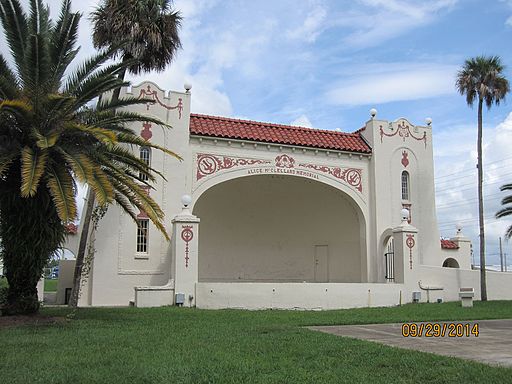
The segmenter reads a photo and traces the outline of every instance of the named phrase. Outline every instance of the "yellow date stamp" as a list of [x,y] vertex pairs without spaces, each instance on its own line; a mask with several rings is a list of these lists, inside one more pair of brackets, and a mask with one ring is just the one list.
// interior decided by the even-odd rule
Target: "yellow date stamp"
[[479,337],[479,323],[457,323],[453,322],[433,323],[427,322],[425,323],[403,323],[401,327],[402,336],[407,337]]

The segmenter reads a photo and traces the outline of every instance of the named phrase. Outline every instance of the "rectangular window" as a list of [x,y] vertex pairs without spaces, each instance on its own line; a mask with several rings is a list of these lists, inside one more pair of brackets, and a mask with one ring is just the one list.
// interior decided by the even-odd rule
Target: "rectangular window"
[[[140,159],[149,166],[150,166],[151,160],[151,152],[150,148],[146,147],[142,147],[141,146],[139,156],[140,154]],[[139,178],[144,181],[148,181],[148,177],[146,173],[139,172]]]
[[137,253],[148,253],[148,241],[149,219],[139,219],[137,223],[138,228],[137,229],[137,245],[136,247]]
[[402,200],[409,200],[409,175],[406,171],[402,172],[401,188],[402,190]]

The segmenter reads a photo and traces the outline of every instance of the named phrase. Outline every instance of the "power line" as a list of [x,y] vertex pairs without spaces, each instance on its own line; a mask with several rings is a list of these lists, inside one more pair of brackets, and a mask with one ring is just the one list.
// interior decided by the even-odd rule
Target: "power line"
[[[447,203],[439,205],[436,205],[436,209],[438,209],[449,208],[467,204],[471,202],[478,201],[478,197],[474,198],[466,199],[463,201],[457,201],[454,203]],[[491,194],[486,196],[484,200],[484,203],[488,201],[501,200],[503,199],[503,197],[497,195],[501,195],[501,193],[497,193],[495,194]]]
[[[471,183],[463,184],[454,186],[449,188],[443,188],[439,190],[436,190],[436,193],[438,193],[452,190],[456,189],[457,191],[470,190],[476,188],[476,187],[473,182]],[[483,188],[487,187],[491,185],[498,184],[507,184],[503,180],[499,180],[499,181],[484,183]],[[467,186],[473,186],[469,188],[462,188],[462,189],[459,187],[464,187]],[[512,175],[512,173],[509,174]]]
[[[476,176],[476,169],[470,171],[472,172],[464,175],[459,175],[446,180],[436,181],[435,184],[437,185],[441,185],[449,183],[455,180],[463,179]],[[506,168],[508,172],[509,168],[511,168],[510,165],[502,165],[504,166],[497,167],[487,171],[486,173],[493,172],[499,169]],[[435,177],[434,180],[436,180]]]
[[[487,163],[484,164],[484,168],[492,164],[493,164],[504,161],[512,159],[512,157],[510,157],[502,159]],[[459,174],[461,172],[455,172],[455,173],[444,175],[436,177],[434,178],[437,179],[448,177],[450,176]],[[463,172],[465,171],[460,171]]]

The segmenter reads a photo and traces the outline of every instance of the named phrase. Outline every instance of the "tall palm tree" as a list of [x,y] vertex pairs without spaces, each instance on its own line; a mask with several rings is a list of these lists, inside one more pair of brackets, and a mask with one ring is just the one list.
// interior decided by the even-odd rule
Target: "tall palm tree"
[[116,202],[136,221],[136,209],[145,211],[157,228],[168,238],[163,222],[163,212],[144,190],[160,173],[143,162],[130,150],[130,146],[149,146],[176,157],[173,152],[143,140],[132,130],[125,127],[126,123],[148,121],[163,125],[158,119],[126,111],[121,108],[145,102],[135,98],[112,101],[104,100],[91,107],[98,96],[127,84],[117,75],[130,65],[131,61],[107,65],[115,53],[115,47],[105,50],[86,61],[67,77],[65,73],[77,54],[76,44],[80,14],[71,12],[70,0],[63,0],[59,18],[55,23],[50,20],[48,8],[39,0],[30,1],[30,14],[25,14],[18,0],[0,0],[0,18],[15,68],[11,68],[0,54],[0,236],[2,243],[0,251],[5,265],[9,288],[6,308],[1,311],[5,314],[37,312],[39,306],[36,287],[44,266],[49,258],[62,244],[65,234],[65,225],[76,218],[76,181],[88,184],[101,207]]
[[482,185],[483,179],[482,136],[482,111],[484,102],[489,110],[493,104],[499,105],[510,89],[508,80],[503,75],[504,67],[499,56],[480,56],[466,60],[462,68],[457,75],[456,86],[461,95],[465,95],[467,104],[472,107],[474,102],[478,100],[478,132],[477,136],[478,176],[479,229],[480,253],[481,301],[487,301],[486,277],[485,270],[486,265],[485,258],[485,239],[484,222],[483,189]]
[[[502,199],[501,203],[504,207],[496,213],[496,218],[500,218],[510,216],[512,215],[512,206],[507,204],[512,204],[512,195],[509,195]],[[512,189],[512,184],[506,184],[500,187],[501,192],[502,191],[511,191]],[[505,236],[509,240],[512,236],[512,225],[507,228]]]
[[[93,43],[96,48],[113,49],[116,57],[121,57],[123,63],[130,63],[119,70],[118,77],[123,81],[127,71],[137,74],[154,70],[161,71],[175,58],[177,50],[181,48],[181,42],[178,34],[181,24],[181,17],[178,11],[172,11],[172,0],[103,0],[93,13],[91,18],[94,26],[93,33]],[[90,191],[87,196],[87,202],[84,215],[81,221],[80,240],[76,260],[72,294],[69,305],[73,307],[77,306],[83,267],[95,202],[94,196]],[[117,102],[120,92],[120,86],[113,91],[112,100]]]
[[[91,18],[94,26],[92,37],[95,48],[109,48],[117,47],[115,56],[120,56],[123,61],[131,61],[132,63],[119,72],[119,77],[123,80],[127,69],[132,74],[154,71],[163,71],[170,64],[181,47],[181,43],[178,32],[181,26],[181,16],[179,12],[172,9],[172,0],[103,0],[93,13]],[[119,97],[119,89],[113,95],[114,100]]]

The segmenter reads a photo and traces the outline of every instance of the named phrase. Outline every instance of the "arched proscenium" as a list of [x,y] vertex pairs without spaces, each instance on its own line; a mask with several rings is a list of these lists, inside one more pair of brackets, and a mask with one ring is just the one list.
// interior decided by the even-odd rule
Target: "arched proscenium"
[[199,279],[205,281],[231,282],[235,281],[328,282],[361,282],[367,280],[367,226],[364,212],[353,198],[335,186],[305,177],[282,175],[256,175],[249,177],[232,177],[216,183],[192,199],[195,203],[193,211],[196,216],[201,218],[201,235],[199,239]]

